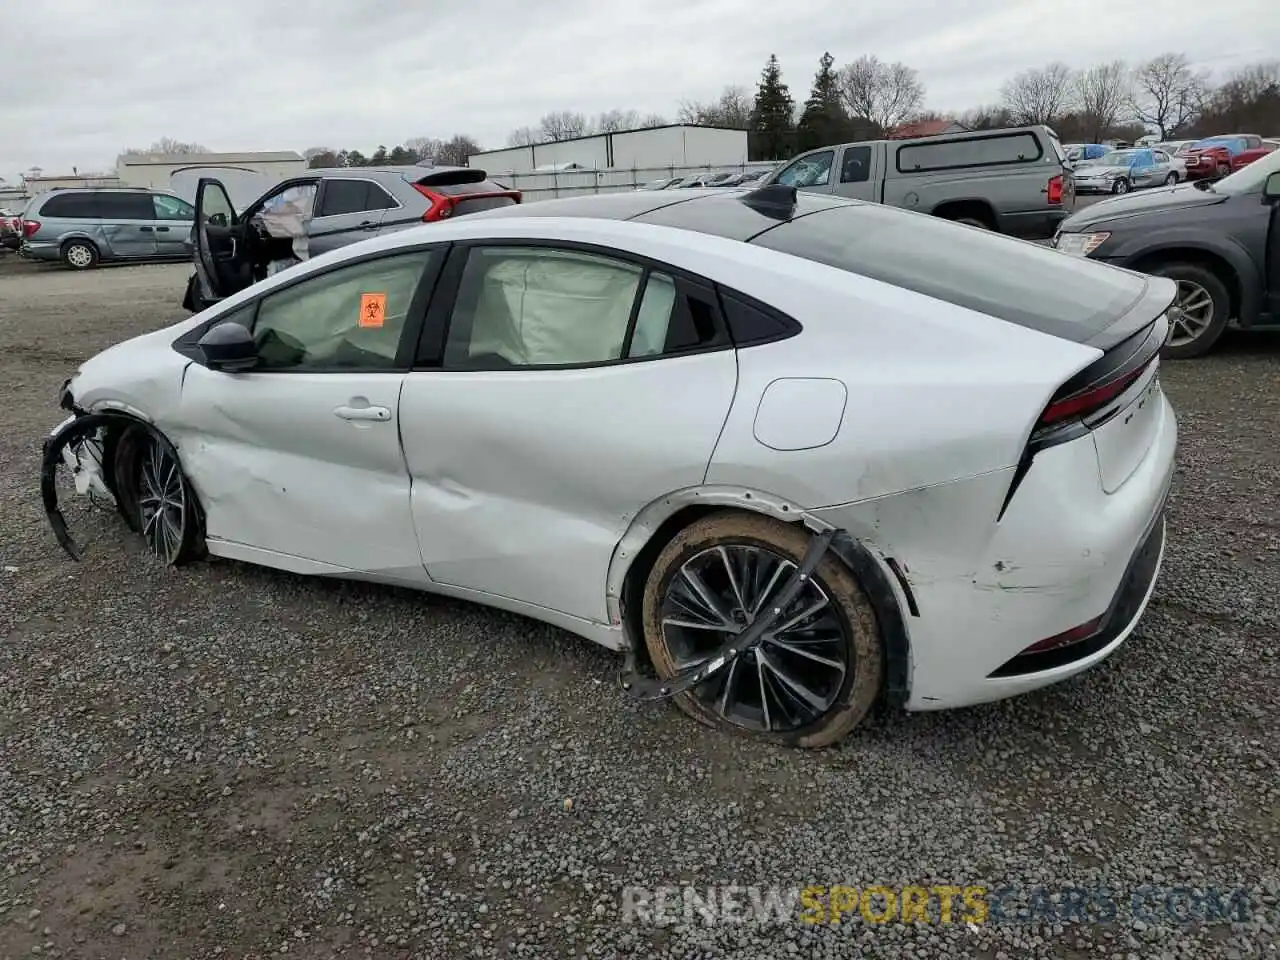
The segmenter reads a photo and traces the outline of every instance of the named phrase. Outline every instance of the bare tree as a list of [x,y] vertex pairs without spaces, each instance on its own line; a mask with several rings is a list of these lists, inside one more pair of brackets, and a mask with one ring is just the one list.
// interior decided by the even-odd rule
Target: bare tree
[[511,131],[508,137],[507,143],[509,147],[517,147],[534,145],[545,142],[547,138],[539,128],[524,126]]
[[904,123],[918,112],[924,101],[925,90],[915,70],[900,62],[890,64],[884,63],[874,56],[864,56],[840,69],[837,82],[842,102],[852,118],[868,119],[884,131]]
[[955,122],[964,129],[971,131],[1000,129],[1014,125],[1008,110],[1003,105],[988,105],[973,108],[960,114],[955,118]]
[[1029,69],[1018,74],[1005,84],[1001,91],[1003,107],[1014,124],[1037,124],[1052,125],[1068,108],[1072,94],[1072,71],[1065,63],[1054,62],[1041,69]]
[[437,160],[444,147],[444,143],[441,139],[424,136],[416,136],[405,141],[404,146],[414,158],[414,162],[420,162],[424,160]]
[[726,86],[718,99],[711,102],[682,101],[676,120],[681,123],[742,129],[750,129],[753,101],[750,92],[744,87],[736,85]]
[[668,122],[664,116],[656,113],[652,113],[642,116],[638,124],[638,129],[644,129],[666,126]]
[[1075,86],[1081,123],[1091,142],[1099,142],[1118,121],[1125,106],[1130,100],[1130,77],[1123,61],[1113,61],[1094,66],[1077,74]]
[[543,138],[552,142],[562,141],[572,139],[586,135],[589,131],[589,125],[585,116],[580,113],[569,111],[554,111],[544,115],[540,122]]
[[640,116],[637,110],[631,109],[627,110],[613,109],[599,114],[594,124],[594,129],[599,133],[617,132],[636,129],[640,126]]
[[1157,127],[1161,140],[1167,139],[1173,132],[1191,123],[1202,110],[1209,86],[1207,73],[1194,71],[1185,54],[1169,52],[1161,55],[1137,67],[1133,77],[1133,89],[1129,106],[1135,118],[1143,124]]
[[136,156],[146,154],[160,154],[180,156],[187,156],[211,153],[207,147],[195,142],[188,143],[166,137],[153,142],[147,149],[129,148],[122,152],[126,156]]
[[467,135],[456,135],[448,141],[440,145],[439,151],[434,155],[435,165],[454,166],[468,166],[471,155],[479,153],[481,149],[477,141]]

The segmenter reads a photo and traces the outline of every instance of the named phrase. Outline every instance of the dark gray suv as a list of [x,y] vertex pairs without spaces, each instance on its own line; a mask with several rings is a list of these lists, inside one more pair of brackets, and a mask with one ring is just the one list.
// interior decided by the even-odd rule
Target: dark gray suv
[[1052,243],[1062,252],[1176,280],[1179,294],[1170,312],[1170,334],[1164,352],[1173,359],[1199,356],[1211,349],[1231,323],[1242,328],[1280,326],[1280,151],[1276,151],[1224,178],[1112,198],[1083,209],[1064,221]]
[[108,187],[59,189],[34,197],[22,215],[23,233],[20,254],[32,260],[60,261],[74,269],[87,269],[105,261],[182,259],[187,256],[186,241],[192,228],[195,212],[191,204],[171,193],[143,188]]
[[316,169],[303,176],[281,182],[242,210],[237,212],[224,185],[216,179],[201,178],[196,189],[196,225],[191,234],[192,257],[196,270],[190,279],[183,305],[195,312],[292,264],[345,245],[385,233],[520,202],[523,195],[489,179],[484,170],[472,168],[404,166]]

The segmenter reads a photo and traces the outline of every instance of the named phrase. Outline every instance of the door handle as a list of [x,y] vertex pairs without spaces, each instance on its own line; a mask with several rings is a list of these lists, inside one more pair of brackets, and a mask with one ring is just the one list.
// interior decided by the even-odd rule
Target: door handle
[[155,228],[157,232],[169,232],[171,229],[167,226],[160,226]]
[[343,405],[335,408],[333,413],[339,418],[350,421],[368,421],[385,422],[391,420],[391,412],[389,408],[378,406],[355,407]]
[[140,226],[139,228],[140,232],[152,232],[153,228],[149,226]]

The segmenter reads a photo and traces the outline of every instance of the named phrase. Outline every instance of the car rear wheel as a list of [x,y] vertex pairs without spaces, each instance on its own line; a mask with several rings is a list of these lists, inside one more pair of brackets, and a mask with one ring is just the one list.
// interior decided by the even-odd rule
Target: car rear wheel
[[[863,719],[879,693],[883,668],[882,643],[874,611],[856,579],[838,557],[828,552],[756,647],[742,651],[701,684],[674,697],[679,708],[701,722],[801,747],[823,747],[839,741]],[[665,679],[704,661],[759,617],[773,612],[770,606],[799,566],[813,536],[800,523],[786,523],[756,514],[728,511],[705,516],[677,534],[659,555],[647,581],[642,608],[646,647],[659,675]]]
[[1118,179],[1113,183],[1111,192],[1114,194],[1124,194],[1129,192],[1130,186],[1128,179],[1123,177]]
[[1209,269],[1194,263],[1177,262],[1161,265],[1152,271],[1155,275],[1167,277],[1177,283],[1177,297],[1169,312],[1170,330],[1163,352],[1168,358],[1181,359],[1197,357],[1207,352],[1215,345],[1227,326],[1230,310],[1230,295],[1223,281]]
[[1176,172],[1171,172],[1166,177],[1164,183],[1168,186],[1177,184],[1178,178]]
[[64,264],[73,269],[81,270],[91,268],[99,262],[99,254],[95,245],[88,241],[75,240],[64,244],[61,250],[61,258]]

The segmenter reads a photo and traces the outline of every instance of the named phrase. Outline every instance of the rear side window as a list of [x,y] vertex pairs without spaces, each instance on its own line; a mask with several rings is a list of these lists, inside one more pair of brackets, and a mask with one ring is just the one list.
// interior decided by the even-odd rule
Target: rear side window
[[152,220],[156,218],[151,194],[142,193],[111,193],[105,192],[96,196],[94,203],[100,218],[116,220]]
[[97,209],[93,202],[93,195],[84,193],[67,193],[49,197],[39,209],[39,215],[48,218],[65,218],[78,219],[95,218],[99,216]]
[[1000,235],[967,229],[938,218],[872,205],[822,211],[781,224],[751,241],[755,244],[832,266],[1048,334],[1082,342],[1106,327],[1144,294],[1147,282],[1140,276],[1067,257],[1052,248],[1011,242]]
[[865,182],[870,178],[871,155],[871,146],[856,146],[845,149],[841,162],[841,173],[840,182],[845,183]]
[[898,172],[906,173],[1003,164],[1013,164],[1038,161],[1044,154],[1039,140],[1034,133],[1028,131],[992,136],[904,146],[898,149],[896,163]]
[[324,194],[317,217],[331,216],[386,209],[395,205],[392,199],[382,187],[375,183],[364,180],[331,179],[325,181]]

